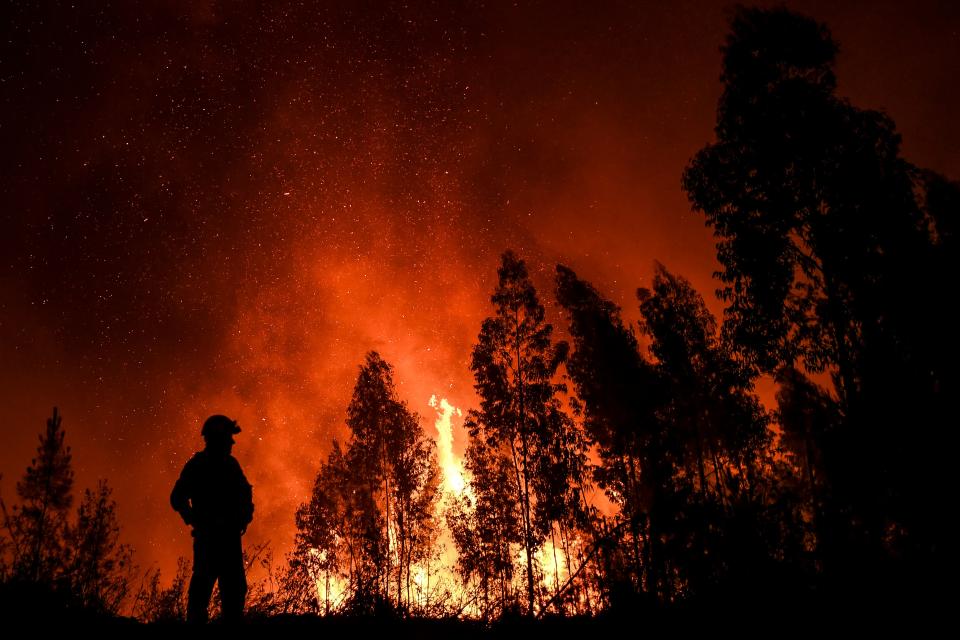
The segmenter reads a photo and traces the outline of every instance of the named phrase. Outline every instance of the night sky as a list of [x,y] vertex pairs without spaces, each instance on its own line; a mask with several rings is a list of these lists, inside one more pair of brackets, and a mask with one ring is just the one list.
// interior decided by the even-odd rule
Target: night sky
[[[54,404],[61,409],[80,489],[105,476],[115,489],[126,540],[135,545],[140,566],[160,565],[168,577],[178,555],[189,556],[190,536],[167,499],[182,464],[203,444],[198,432],[203,418],[218,411],[238,419],[243,429],[234,452],[254,486],[256,513],[246,544],[270,540],[278,557],[292,544],[294,509],[307,495],[331,437],[345,435],[345,411],[363,354],[373,348],[395,366],[399,391],[433,433],[432,394],[467,410],[475,401],[468,359],[493,290],[500,253],[511,247],[527,261],[553,322],[563,323],[551,303],[553,265],[567,263],[637,319],[634,291],[651,277],[654,259],[690,279],[716,312],[713,239],[679,187],[687,160],[712,137],[729,2],[566,2],[525,3],[320,3],[158,2],[8,3],[0,24],[0,204],[0,492],[9,503]],[[949,2],[792,2],[787,5],[827,23],[840,44],[839,91],[859,107],[885,109],[898,123],[907,159],[960,179],[960,90],[960,17]]]

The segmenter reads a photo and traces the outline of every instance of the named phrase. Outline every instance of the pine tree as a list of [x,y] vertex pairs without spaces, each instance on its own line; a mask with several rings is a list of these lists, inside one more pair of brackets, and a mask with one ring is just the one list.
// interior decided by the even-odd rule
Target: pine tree
[[12,570],[15,578],[52,586],[62,569],[65,561],[64,536],[69,510],[72,504],[73,477],[70,448],[64,444],[65,433],[62,427],[62,417],[55,406],[52,418],[48,419],[45,432],[41,434],[37,454],[26,471],[23,478],[17,485],[17,491],[21,504],[12,508],[12,514],[5,515],[5,527],[9,533],[13,553]]

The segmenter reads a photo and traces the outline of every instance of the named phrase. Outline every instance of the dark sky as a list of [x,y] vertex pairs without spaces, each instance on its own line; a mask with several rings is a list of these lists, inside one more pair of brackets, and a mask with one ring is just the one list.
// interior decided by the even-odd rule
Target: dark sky
[[[166,498],[184,461],[198,448],[201,419],[217,411],[238,418],[243,428],[235,452],[253,484],[257,511],[247,542],[271,540],[279,555],[292,541],[294,509],[307,493],[332,436],[343,436],[345,409],[362,355],[373,348],[394,364],[401,394],[431,427],[433,393],[465,409],[475,401],[467,358],[489,304],[500,253],[511,246],[527,260],[545,302],[550,302],[552,265],[562,260],[637,317],[633,291],[650,277],[654,259],[691,279],[716,311],[713,241],[679,187],[684,163],[711,138],[729,2],[527,3],[285,3],[119,2],[6,4],[0,26],[0,434],[0,491],[9,502],[53,405],[61,407],[80,488],[106,476],[115,488],[126,538],[137,547],[139,564],[172,570],[177,555],[189,555],[189,538]],[[790,2],[789,6],[826,22],[840,44],[839,90],[859,106],[885,110],[897,121],[908,159],[960,179],[959,18],[952,2]]]

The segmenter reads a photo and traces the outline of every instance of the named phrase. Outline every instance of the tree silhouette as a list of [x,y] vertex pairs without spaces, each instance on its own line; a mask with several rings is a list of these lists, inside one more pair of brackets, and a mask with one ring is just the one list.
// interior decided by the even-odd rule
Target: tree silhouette
[[435,538],[433,533],[437,526],[436,514],[439,491],[440,472],[436,457],[435,442],[426,436],[417,415],[408,410],[404,403],[397,403],[397,426],[392,430],[393,436],[386,444],[387,473],[391,494],[389,498],[394,506],[392,513],[392,524],[396,541],[394,552],[396,559],[396,598],[397,606],[408,611],[414,601],[413,584],[411,570],[415,563],[426,561],[431,552],[430,548]]
[[377,563],[382,577],[378,592],[386,601],[390,601],[390,570],[392,561],[390,528],[392,495],[390,488],[391,473],[388,456],[401,431],[401,409],[396,403],[390,367],[376,352],[369,352],[361,368],[348,410],[347,424],[352,434],[348,455],[353,459],[357,469],[362,469],[362,476],[370,483],[369,494],[371,499],[370,508],[377,510],[376,497],[381,495],[384,516],[379,518],[382,522],[381,542],[383,561]]
[[[545,588],[553,587],[552,603],[558,612],[564,612],[565,599],[561,597],[561,555],[569,577],[578,544],[572,541],[592,532],[590,518],[595,511],[587,502],[585,496],[589,484],[587,454],[588,443],[582,431],[566,411],[551,411],[547,416],[546,428],[538,431],[540,456],[532,485],[536,500],[534,511],[534,521],[539,529],[538,538],[550,541],[549,554],[543,558],[544,574],[552,561],[553,584],[544,584]],[[574,594],[577,588],[571,588],[568,600],[572,606],[576,601]],[[558,349],[566,350],[566,343],[559,343]],[[563,385],[557,385],[558,390],[565,389]]]
[[[573,349],[566,366],[581,404],[586,434],[597,447],[601,462],[595,471],[596,480],[620,509],[630,537],[626,545],[633,588],[657,596],[668,590],[665,562],[660,551],[669,512],[668,496],[671,492],[672,463],[664,448],[663,426],[655,412],[662,402],[662,386],[654,369],[641,354],[635,334],[621,321],[619,308],[604,298],[588,283],[579,279],[571,269],[557,265],[557,299],[568,313]],[[616,582],[624,581],[608,554],[606,576]]]
[[[759,571],[766,571],[780,543],[778,502],[766,479],[772,468],[768,419],[753,390],[752,369],[743,365],[732,344],[724,340],[699,294],[682,278],[657,265],[652,288],[639,290],[642,330],[649,338],[650,362],[642,354],[635,333],[621,321],[618,308],[566,267],[557,267],[557,298],[569,315],[573,349],[566,365],[582,405],[585,430],[597,447],[600,461],[594,475],[620,509],[619,519],[603,527],[607,532],[621,529],[628,535],[603,556],[612,601],[624,594],[620,566],[628,566],[632,588],[663,600],[703,595],[716,589],[746,588]],[[617,563],[619,551],[627,564]]]
[[[341,488],[355,480],[348,473],[340,443],[334,440],[331,452],[320,468],[316,477],[310,501],[300,506],[296,514],[296,547],[291,562],[294,573],[285,588],[285,593],[294,597],[288,608],[297,611],[309,609],[329,614],[331,610],[331,580],[340,579],[340,558],[344,548],[351,549],[355,546],[352,531],[347,525],[345,510],[344,497],[353,487],[345,491]],[[323,585],[323,605],[318,607],[316,589],[318,583]],[[352,578],[353,561],[351,556],[348,578]],[[297,575],[303,578],[298,582],[291,580]]]
[[[664,449],[676,463],[673,481],[676,494],[686,499],[675,503],[678,510],[674,519],[676,542],[682,545],[674,554],[684,571],[690,596],[699,588],[723,585],[729,591],[732,566],[749,574],[749,565],[761,565],[778,540],[767,541],[756,536],[758,522],[745,522],[762,508],[762,468],[760,462],[770,443],[769,420],[753,390],[752,370],[740,363],[730,345],[720,338],[715,320],[701,297],[685,278],[675,276],[657,263],[651,289],[639,289],[642,330],[651,338],[650,351],[656,360],[655,369],[666,392],[657,413],[664,426]],[[744,587],[749,577],[745,576],[739,587]]]
[[566,348],[555,349],[551,343],[552,326],[544,321],[544,309],[529,278],[524,262],[508,249],[502,256],[498,284],[491,298],[496,314],[484,320],[470,360],[481,408],[470,415],[478,426],[477,437],[487,438],[490,447],[501,446],[508,450],[513,466],[517,504],[520,510],[527,579],[527,614],[533,616],[535,599],[534,554],[540,544],[538,534],[544,529],[534,521],[535,479],[547,457],[545,446],[557,435],[556,430],[562,426],[559,403],[555,395],[563,389],[552,381]]
[[[755,455],[769,444],[768,420],[753,390],[753,379],[749,368],[742,365],[729,343],[722,340],[718,334],[716,322],[700,295],[684,277],[673,275],[658,263],[651,289],[638,290],[643,318],[641,326],[651,339],[650,349],[656,360],[661,379],[670,389],[667,402],[661,409],[674,431],[684,432],[685,459],[695,461],[699,492],[704,499],[710,490],[721,504],[736,499],[739,492],[750,493],[751,477],[756,478]],[[712,468],[712,479],[708,482],[705,471],[708,466]]]
[[[357,613],[372,613],[385,599],[385,582],[387,575],[387,554],[383,511],[377,503],[378,480],[371,481],[363,462],[370,462],[360,457],[352,447],[346,451],[334,440],[333,449],[319,470],[310,502],[301,506],[297,513],[297,549],[295,560],[302,572],[306,588],[315,589],[317,584],[323,584],[324,603],[317,603],[315,593],[310,596],[315,608],[328,613],[332,607],[345,608]],[[337,602],[331,602],[331,587],[339,580],[345,580],[349,589]]]
[[73,499],[71,493],[73,482],[70,448],[64,444],[65,433],[62,427],[62,417],[55,406],[52,417],[48,419],[45,432],[41,434],[37,454],[28,467],[23,478],[17,485],[17,492],[22,504],[13,507],[11,515],[5,514],[5,527],[9,533],[13,553],[12,570],[14,578],[51,586],[65,560],[64,536],[69,510]]
[[1,582],[10,590],[4,600],[14,599],[10,610],[17,615],[32,612],[48,611],[63,615],[109,618],[118,615],[126,602],[133,573],[133,548],[119,541],[120,529],[116,505],[106,481],[100,481],[95,490],[85,490],[74,521],[70,519],[73,479],[71,449],[66,445],[60,412],[55,408],[40,438],[37,454],[16,486],[20,503],[8,511],[6,504],[0,499],[4,529],[9,540],[0,573]]

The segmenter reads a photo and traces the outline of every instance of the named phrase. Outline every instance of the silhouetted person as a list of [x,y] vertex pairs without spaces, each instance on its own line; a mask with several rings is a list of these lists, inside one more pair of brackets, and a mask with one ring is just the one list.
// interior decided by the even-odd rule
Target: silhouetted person
[[171,505],[193,529],[194,545],[193,571],[188,594],[188,622],[206,623],[209,602],[215,582],[219,580],[222,612],[224,621],[238,621],[242,616],[247,587],[242,552],[241,538],[253,517],[252,488],[246,479],[238,462],[231,454],[235,434],[241,432],[236,422],[222,415],[213,415],[206,420],[201,432],[207,446],[187,462],[171,493]]

